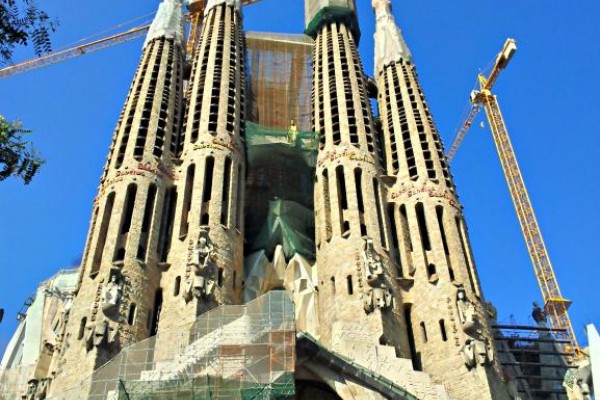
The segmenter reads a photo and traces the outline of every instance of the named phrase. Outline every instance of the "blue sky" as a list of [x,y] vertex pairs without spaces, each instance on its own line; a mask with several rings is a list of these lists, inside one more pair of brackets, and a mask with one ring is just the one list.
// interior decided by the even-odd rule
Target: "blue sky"
[[[468,105],[468,96],[478,72],[492,61],[507,37],[516,38],[519,49],[510,66],[501,74],[496,91],[564,297],[573,300],[571,315],[579,341],[585,344],[584,325],[600,322],[598,283],[600,279],[600,214],[596,210],[600,193],[598,182],[600,139],[597,122],[600,105],[599,51],[600,23],[600,1],[487,0],[421,1],[392,0],[394,13],[412,51],[428,101],[447,148]],[[142,39],[4,80],[0,84],[0,113],[10,119],[19,119],[36,134],[32,137],[48,164],[27,188],[14,179],[0,183],[0,306],[7,310],[0,327],[0,352],[16,328],[15,316],[26,297],[35,290],[39,282],[52,276],[58,269],[71,265],[83,251],[93,201],[112,134],[139,59]],[[479,273],[486,297],[498,307],[500,322],[530,323],[531,302],[541,297],[489,130],[480,128],[481,115],[451,166],[465,212]],[[96,2],[40,1],[41,5],[62,24],[52,39],[56,49],[156,10],[159,0],[107,0]],[[296,33],[303,31],[303,2],[299,0],[267,0],[245,8],[246,29]],[[374,22],[369,0],[358,0],[362,34],[360,49],[367,74],[373,75],[372,35]],[[16,53],[15,61],[31,57],[31,49]]]

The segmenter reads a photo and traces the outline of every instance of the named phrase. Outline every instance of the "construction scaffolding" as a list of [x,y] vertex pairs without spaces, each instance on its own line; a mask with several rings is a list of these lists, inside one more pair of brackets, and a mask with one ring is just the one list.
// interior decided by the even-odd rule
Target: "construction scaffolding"
[[287,130],[293,120],[299,131],[309,131],[311,123],[312,63],[313,41],[304,35],[247,32],[246,40],[248,71],[247,120],[265,126],[283,130]]
[[246,150],[248,165],[246,196],[246,248],[247,254],[262,250],[270,257],[278,244],[282,244],[287,260],[297,253],[311,259],[315,258],[313,188],[318,138],[316,133],[311,131],[312,55],[313,44],[311,39],[303,35],[260,33],[247,33],[248,71],[247,121],[245,127]]
[[221,306],[200,316],[193,325],[163,333],[128,347],[112,360],[94,372],[93,376],[76,387],[51,399],[68,399],[86,397],[91,400],[110,399],[128,400],[179,399],[292,399],[295,395],[294,373],[295,365],[295,323],[293,303],[285,291],[272,291],[243,306]]
[[566,360],[571,354],[562,350],[562,344],[567,341],[554,338],[561,333],[554,329],[543,326],[514,325],[497,325],[493,326],[500,361],[506,374],[516,381],[517,389],[523,397],[529,399],[560,400],[567,399],[565,389],[562,385],[565,374],[569,368],[574,368],[568,364]]

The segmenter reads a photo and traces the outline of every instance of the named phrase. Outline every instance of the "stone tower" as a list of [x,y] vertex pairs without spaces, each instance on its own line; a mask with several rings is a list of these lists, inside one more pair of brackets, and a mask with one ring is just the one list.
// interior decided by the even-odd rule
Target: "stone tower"
[[443,152],[442,144],[420,85],[411,54],[393,18],[389,0],[372,0],[376,18],[375,49],[375,71],[378,90],[378,99],[383,135],[386,174],[390,183],[387,201],[387,214],[391,223],[393,259],[408,287],[404,300],[404,308],[414,369],[423,371],[444,382],[452,398],[477,399],[504,398],[498,375],[499,369],[494,356],[493,339],[469,243],[467,230],[455,189]]
[[206,8],[201,36],[196,48],[188,89],[179,155],[181,161],[171,249],[162,283],[164,292],[161,322],[161,329],[171,329],[185,321],[194,321],[198,315],[221,304],[240,304],[243,267],[243,194],[245,170],[245,153],[242,140],[245,108],[245,49],[240,2],[236,0],[210,0]]
[[[360,34],[354,0],[305,0],[306,36],[259,34],[249,41],[250,74],[256,84],[246,100],[246,46],[240,0],[190,0],[187,5],[193,13],[203,9],[200,37],[185,61],[183,0],[163,0],[143,48],[142,58],[117,126],[94,207],[76,290],[65,297],[59,319],[49,318],[35,373],[19,384],[27,388],[27,398],[114,398],[130,389],[133,397],[190,397],[203,392],[223,398],[273,393],[276,398],[363,399],[401,398],[454,399],[509,399],[495,355],[493,338],[469,243],[467,230],[440,140],[417,77],[411,54],[392,16],[389,0],[372,0],[377,20],[375,38],[376,84],[365,76],[357,48]],[[286,117],[301,109],[312,115],[312,132],[299,132],[293,120],[285,132]],[[266,116],[258,122],[246,120],[246,101]],[[380,122],[374,117],[369,99],[377,94]],[[0,397],[5,382],[20,370],[0,374]],[[303,102],[303,107],[275,104]],[[268,204],[262,215],[256,211]]]
[[[363,71],[356,44],[359,35],[354,1],[306,1],[306,32],[314,37],[313,128],[319,135],[315,190],[316,237],[319,292],[320,341],[347,356],[360,358],[380,346],[392,351],[393,357],[409,357],[400,290],[396,282],[397,271],[392,268],[389,256],[390,234],[384,206],[385,189],[380,179],[382,172],[377,139]],[[359,351],[352,338],[357,334],[361,337]]]
[[182,99],[184,54],[183,43],[183,17],[182,0],[165,0],[160,6],[144,45],[142,56],[116,129],[94,207],[82,263],[77,293],[53,362],[52,372],[57,375],[51,391],[58,392],[74,384],[119,353],[124,346],[148,337],[152,334],[154,294],[160,284],[161,277],[159,248],[166,235],[161,216],[166,194],[172,186],[171,160],[177,145]]

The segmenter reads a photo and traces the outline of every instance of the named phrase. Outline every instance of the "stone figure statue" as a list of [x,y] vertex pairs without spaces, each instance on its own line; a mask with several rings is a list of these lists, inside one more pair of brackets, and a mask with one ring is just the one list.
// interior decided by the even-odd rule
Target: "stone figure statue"
[[109,339],[110,328],[107,320],[103,320],[93,325],[87,327],[88,333],[86,340],[87,347],[88,351],[95,347],[100,347],[105,345],[112,341],[113,337]]
[[467,298],[466,293],[464,287],[460,286],[457,291],[457,298],[456,303],[460,321],[464,332],[470,335],[474,333],[477,327],[477,320],[474,307],[470,300]]
[[372,239],[368,238],[365,241],[365,248],[362,255],[367,281],[370,285],[372,281],[374,282],[383,277],[383,265],[380,256],[375,251]]
[[63,310],[63,314],[68,315],[71,309],[73,304],[74,296],[73,294],[68,294],[65,298],[65,300]]
[[593,388],[591,364],[589,359],[584,359],[576,363],[577,369],[568,369],[562,384],[566,390],[568,399],[571,400],[591,400],[593,392],[592,388]]
[[118,305],[121,298],[122,292],[122,284],[119,280],[119,276],[117,272],[113,272],[110,277],[110,281],[104,286],[102,294],[102,307],[103,311],[108,312],[114,310]]
[[215,267],[214,263],[215,251],[207,230],[201,230],[199,238],[194,252],[195,256],[194,262],[190,264],[194,266],[194,273],[193,278],[188,280],[184,292],[184,298],[188,303],[193,297],[200,298],[206,298],[211,295],[215,284]]
[[202,268],[207,268],[212,260],[214,256],[214,247],[206,230],[201,230],[199,238],[195,249],[195,253],[197,261],[197,267]]
[[384,309],[393,305],[393,297],[392,293],[388,287],[385,279],[383,263],[380,255],[375,250],[372,238],[366,238],[363,252],[362,253],[362,259],[365,277],[368,285],[365,287],[364,304],[364,308],[367,313],[373,312],[376,309]]
[[384,309],[392,306],[393,302],[393,297],[391,292],[383,285],[379,288],[375,288],[371,289],[365,299],[365,307],[366,311],[370,312],[376,309]]
[[42,400],[46,399],[49,381],[48,379],[42,379],[38,384],[37,386],[35,398],[37,400]]
[[31,379],[30,381],[29,379],[27,391],[24,397],[25,399],[26,400],[35,400],[35,398],[37,390],[38,380],[36,379]]
[[483,366],[493,361],[493,351],[491,347],[491,343],[487,340],[483,340],[471,338],[468,338],[460,351],[461,356],[462,356],[466,366],[470,370],[478,365]]

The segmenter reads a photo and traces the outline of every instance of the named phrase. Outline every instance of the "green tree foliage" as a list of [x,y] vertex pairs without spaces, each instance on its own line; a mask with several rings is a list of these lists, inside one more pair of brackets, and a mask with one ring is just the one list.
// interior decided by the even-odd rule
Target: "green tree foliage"
[[21,122],[10,122],[0,115],[0,182],[12,176],[23,179],[25,184],[29,184],[44,162],[37,154],[31,143],[24,140],[24,136],[32,132],[22,128]]
[[51,21],[47,13],[39,9],[36,4],[35,0],[0,0],[0,65],[10,62],[14,48],[19,45],[23,46],[32,45],[35,53],[38,56],[51,51],[50,33],[55,31],[57,24],[55,21]]

